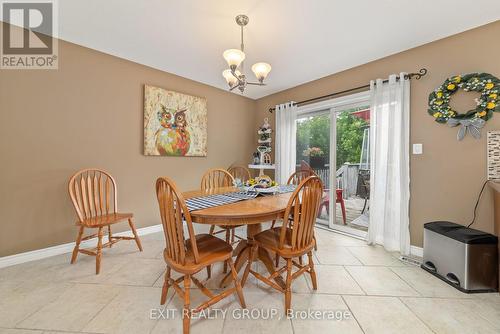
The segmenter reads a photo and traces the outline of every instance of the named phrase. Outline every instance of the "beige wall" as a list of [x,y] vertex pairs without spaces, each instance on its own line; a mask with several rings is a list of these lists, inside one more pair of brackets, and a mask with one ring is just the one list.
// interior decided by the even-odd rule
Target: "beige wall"
[[[286,90],[258,100],[256,127],[261,123],[263,118],[269,115],[268,108],[284,101],[299,101],[367,84],[373,78],[387,78],[390,73],[413,72],[423,67],[427,68],[430,73],[419,81],[412,81],[411,100],[411,143],[424,143],[424,155],[411,156],[411,176],[410,231],[412,245],[422,246],[423,223],[443,219],[465,224],[471,219],[476,197],[486,176],[486,147],[485,136],[480,140],[474,140],[470,136],[460,143],[456,139],[457,130],[437,123],[427,113],[427,95],[443,82],[445,78],[454,74],[474,72],[488,72],[500,78],[500,45],[497,40],[500,30],[500,21],[391,56]],[[493,232],[492,194],[487,190],[479,207],[477,221],[475,227],[489,232]],[[455,105],[460,111],[462,107],[473,107],[471,96],[458,96]],[[500,129],[500,114],[496,114],[487,124],[483,131]]]
[[[234,162],[247,163],[255,146],[252,126],[255,122],[255,101],[199,83],[69,43],[61,41],[59,45],[59,70],[22,71],[18,70],[0,70],[0,245],[0,256],[32,250],[74,241],[76,230],[74,226],[75,215],[67,194],[67,181],[74,172],[84,167],[100,167],[112,173],[119,184],[119,209],[135,213],[137,227],[160,224],[153,183],[158,176],[166,175],[176,181],[182,190],[198,188],[202,172],[213,167],[226,167]],[[188,94],[206,97],[208,105],[208,154],[207,158],[171,157],[147,157],[142,154],[143,138],[143,87],[145,83]]]
[[[135,212],[138,227],[159,224],[153,185],[158,175],[168,175],[178,182],[181,189],[197,188],[203,171],[211,167],[229,165],[234,162],[246,163],[255,147],[256,131],[270,106],[289,100],[301,100],[365,84],[371,79],[402,71],[414,71],[426,66],[430,73],[421,80],[412,82],[411,143],[424,143],[424,155],[411,157],[411,239],[413,245],[422,246],[422,225],[427,221],[447,219],[463,223],[469,221],[477,193],[486,173],[485,139],[474,140],[469,137],[462,142],[455,141],[456,130],[436,123],[426,112],[428,94],[449,75],[483,70],[500,77],[500,46],[497,42],[500,22],[492,24],[308,83],[255,101],[167,73],[65,42],[61,41],[59,71],[0,71],[0,209],[0,256],[4,256],[73,241],[75,236],[74,213],[67,195],[67,179],[79,168],[95,166],[109,170],[119,183],[119,205],[122,210]],[[145,83],[184,93],[206,97],[208,102],[208,158],[146,157],[142,155],[143,87]],[[492,195],[487,191],[479,208],[477,227],[492,232]],[[500,128],[500,115],[495,115],[482,132]],[[458,104],[470,104],[462,97]]]

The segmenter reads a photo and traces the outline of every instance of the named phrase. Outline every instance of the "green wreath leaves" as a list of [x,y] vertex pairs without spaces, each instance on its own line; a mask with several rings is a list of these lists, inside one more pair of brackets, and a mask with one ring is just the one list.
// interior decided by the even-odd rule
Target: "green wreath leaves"
[[[429,106],[428,113],[434,117],[437,122],[450,124],[450,118],[461,122],[467,120],[473,121],[477,119],[487,121],[493,116],[493,112],[500,112],[500,106],[499,102],[500,92],[500,79],[488,73],[472,73],[468,74],[454,76],[446,79],[444,83],[429,95]],[[477,107],[464,113],[453,110],[449,104],[451,96],[459,90],[480,92],[481,96],[476,101]]]

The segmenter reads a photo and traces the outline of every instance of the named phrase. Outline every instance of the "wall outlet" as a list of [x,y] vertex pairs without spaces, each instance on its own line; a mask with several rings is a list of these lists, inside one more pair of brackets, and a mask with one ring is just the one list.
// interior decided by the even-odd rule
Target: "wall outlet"
[[423,154],[423,144],[419,143],[417,144],[413,144],[413,153],[414,155],[418,155]]

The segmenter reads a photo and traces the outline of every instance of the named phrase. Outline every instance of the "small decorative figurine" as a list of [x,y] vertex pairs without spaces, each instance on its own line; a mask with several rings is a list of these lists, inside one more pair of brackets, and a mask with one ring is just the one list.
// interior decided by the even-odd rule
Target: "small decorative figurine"
[[271,164],[270,154],[271,150],[271,144],[272,140],[271,136],[272,132],[271,127],[269,123],[269,119],[265,118],[263,123],[260,127],[258,131],[259,138],[258,141],[259,145],[256,150],[260,153],[259,158],[261,164]]

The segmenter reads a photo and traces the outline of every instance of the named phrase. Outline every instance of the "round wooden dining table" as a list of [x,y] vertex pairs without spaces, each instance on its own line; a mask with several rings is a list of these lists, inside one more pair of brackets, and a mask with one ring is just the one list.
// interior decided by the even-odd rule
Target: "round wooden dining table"
[[[236,257],[235,263],[235,267],[238,273],[246,264],[248,260],[253,237],[262,230],[262,223],[269,222],[275,220],[282,219],[292,192],[280,194],[260,196],[256,198],[247,200],[243,200],[233,203],[204,209],[196,210],[190,212],[193,222],[201,224],[216,225],[229,225],[233,226],[246,225],[247,231],[247,239],[239,242],[233,253]],[[184,192],[183,195],[185,199],[238,191],[236,187],[225,187],[215,190],[204,191],[200,190]],[[274,263],[270,255],[266,250],[259,248],[257,256],[253,261],[260,260],[271,275],[275,270]],[[229,272],[220,283],[221,288],[226,286],[233,280]],[[274,280],[283,287],[285,286],[282,278],[278,275]]]

